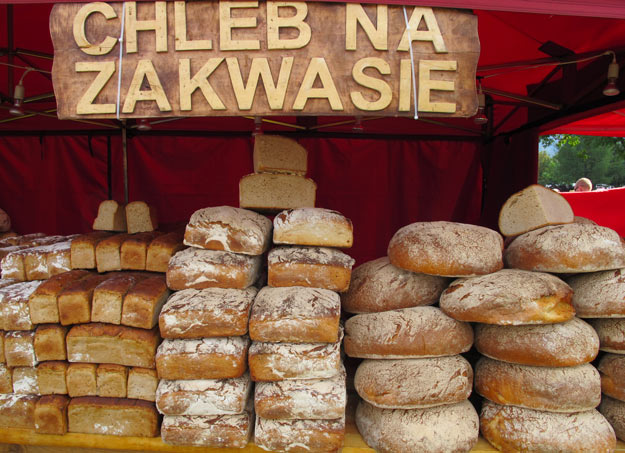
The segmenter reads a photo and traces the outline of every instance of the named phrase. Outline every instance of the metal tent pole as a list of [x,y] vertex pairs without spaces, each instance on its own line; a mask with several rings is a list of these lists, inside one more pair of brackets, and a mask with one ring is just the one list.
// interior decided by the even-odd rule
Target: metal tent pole
[[122,143],[123,165],[124,191],[124,203],[127,204],[129,200],[128,189],[128,173],[127,150],[127,129],[126,120],[122,120]]

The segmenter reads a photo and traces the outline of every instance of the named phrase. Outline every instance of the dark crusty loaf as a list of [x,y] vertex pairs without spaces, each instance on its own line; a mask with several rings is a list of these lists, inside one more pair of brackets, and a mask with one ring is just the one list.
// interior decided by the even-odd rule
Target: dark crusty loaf
[[599,411],[608,421],[613,428],[618,439],[625,440],[625,402],[608,397],[605,394],[599,407]]

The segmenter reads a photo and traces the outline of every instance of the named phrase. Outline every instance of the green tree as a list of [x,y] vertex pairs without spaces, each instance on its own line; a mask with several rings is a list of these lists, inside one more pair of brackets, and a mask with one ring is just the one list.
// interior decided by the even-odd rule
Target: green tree
[[555,178],[554,173],[556,164],[547,151],[543,150],[539,150],[539,163],[538,161],[539,168],[538,183],[542,185],[555,184]]

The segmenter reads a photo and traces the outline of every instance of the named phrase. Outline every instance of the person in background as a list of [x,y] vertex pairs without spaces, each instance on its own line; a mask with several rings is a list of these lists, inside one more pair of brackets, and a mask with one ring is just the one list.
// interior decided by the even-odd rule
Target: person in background
[[576,182],[574,186],[574,191],[577,192],[581,192],[592,191],[592,182],[587,178],[581,178],[576,181]]

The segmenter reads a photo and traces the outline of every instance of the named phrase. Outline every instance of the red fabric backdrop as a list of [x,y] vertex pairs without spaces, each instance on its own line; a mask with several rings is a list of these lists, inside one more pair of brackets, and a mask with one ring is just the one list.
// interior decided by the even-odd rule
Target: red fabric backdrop
[[[479,224],[482,193],[481,145],[475,141],[445,140],[411,141],[395,139],[304,139],[298,140],[309,152],[309,175],[317,184],[317,206],[335,209],[343,213],[353,221],[355,233],[354,247],[348,251],[359,263],[385,255],[388,242],[398,228],[415,221],[448,220]],[[108,197],[106,137],[94,137],[91,141],[91,154],[87,137],[47,137],[0,139],[0,177],[5,188],[0,193],[0,206],[10,214],[16,230],[21,233],[40,231],[66,234],[89,231],[100,201]],[[199,208],[224,204],[238,206],[238,180],[252,171],[253,138],[249,137],[142,137],[128,140],[129,200],[145,200],[157,207],[160,220],[167,224],[187,221],[192,212]],[[118,201],[123,199],[120,140],[115,136],[112,143],[112,194]]]
[[625,237],[625,188],[586,192],[580,192],[562,193],[573,209],[575,215],[590,218],[600,225],[616,230],[621,237]]

